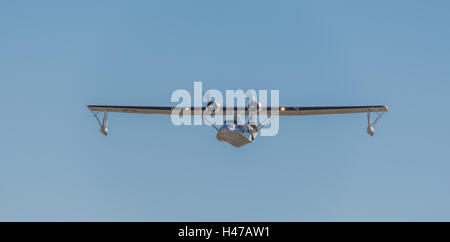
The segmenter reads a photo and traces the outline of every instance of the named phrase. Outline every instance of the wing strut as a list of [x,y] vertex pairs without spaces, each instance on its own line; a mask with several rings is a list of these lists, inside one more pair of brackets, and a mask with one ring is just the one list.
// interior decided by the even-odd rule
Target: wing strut
[[258,129],[263,128],[267,125],[273,120],[274,116],[269,117],[271,118],[267,118],[257,126]]
[[376,112],[377,116],[377,117],[374,122],[371,122],[370,111],[368,111],[367,114],[368,123],[367,132],[370,136],[374,136],[374,128],[379,119],[381,118],[384,113],[383,112],[381,113]]
[[100,128],[100,132],[106,136],[107,136],[108,132],[108,126],[107,128],[108,122],[108,112],[106,111],[103,112],[103,122],[101,122],[98,116],[99,112],[92,111],[99,124]]
[[211,121],[209,121],[206,117],[202,116],[204,121],[205,121],[209,124],[215,129],[218,131],[220,129],[218,127],[214,125]]

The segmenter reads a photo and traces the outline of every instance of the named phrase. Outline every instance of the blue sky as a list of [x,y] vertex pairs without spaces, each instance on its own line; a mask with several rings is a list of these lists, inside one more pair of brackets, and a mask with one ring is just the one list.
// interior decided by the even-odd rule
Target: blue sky
[[[435,221],[450,220],[450,202],[449,115],[447,111],[450,69],[449,1],[92,1],[3,1],[0,8],[0,101],[2,109],[0,148],[0,221],[29,221]],[[111,114],[109,137],[102,136],[87,104],[134,105],[170,105],[170,94],[177,89],[193,90],[193,81],[202,81],[204,89],[279,89],[281,105],[360,105],[387,104],[390,109],[377,126],[375,138],[365,134],[366,118],[364,114],[306,117],[285,117],[280,120],[280,133],[274,137],[258,137],[255,143],[237,149],[215,139],[215,130],[205,126],[174,127],[168,116],[125,114]]]

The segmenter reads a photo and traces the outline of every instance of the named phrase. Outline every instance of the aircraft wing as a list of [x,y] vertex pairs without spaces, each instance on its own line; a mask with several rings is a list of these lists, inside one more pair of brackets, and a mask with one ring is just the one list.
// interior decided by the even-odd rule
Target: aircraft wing
[[285,107],[281,106],[279,109],[279,115],[282,116],[307,115],[311,115],[334,114],[341,114],[356,113],[379,112],[384,112],[388,111],[388,107],[384,105],[380,105],[376,106],[313,106],[305,107],[299,106],[291,107]]
[[[281,106],[278,108],[278,115],[283,116],[310,115],[337,114],[359,113],[376,112],[384,112],[388,111],[388,107],[384,105],[379,105],[375,106],[310,106],[306,107],[302,106]],[[194,112],[195,107],[185,107],[163,106],[121,106],[99,105],[87,105],[88,108],[93,111],[100,111],[129,113],[152,114],[165,114],[170,115],[174,109],[179,110],[183,110],[185,115],[201,115],[202,112]],[[271,107],[263,108],[257,113],[264,116],[267,112],[267,115],[277,115]],[[240,112],[245,112],[245,115],[248,115],[248,107],[235,107],[230,109]],[[198,110],[205,110],[205,107],[198,107]],[[220,115],[220,112],[216,111],[215,115]],[[228,110],[224,106],[223,111]]]
[[174,107],[166,106],[120,106],[100,105],[88,105],[87,108],[93,111],[99,111],[103,112],[104,111],[111,112],[130,113],[151,114],[166,114],[170,115],[171,114]]

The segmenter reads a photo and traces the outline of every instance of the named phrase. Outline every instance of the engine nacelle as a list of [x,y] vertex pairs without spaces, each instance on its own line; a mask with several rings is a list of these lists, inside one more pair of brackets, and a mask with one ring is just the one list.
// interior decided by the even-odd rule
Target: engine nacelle
[[259,111],[261,108],[261,103],[254,101],[250,101],[248,105],[249,112],[250,111]]
[[207,114],[211,115],[211,117],[214,117],[216,112],[220,110],[221,109],[221,105],[218,103],[214,101],[210,101],[206,106],[204,113]]
[[248,104],[248,120],[249,124],[257,126],[257,118],[258,112],[261,108],[261,104],[255,100],[250,100]]

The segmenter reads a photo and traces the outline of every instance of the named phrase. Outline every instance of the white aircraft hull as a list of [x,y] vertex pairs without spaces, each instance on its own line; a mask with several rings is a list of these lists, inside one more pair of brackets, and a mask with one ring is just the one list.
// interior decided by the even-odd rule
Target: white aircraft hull
[[243,125],[237,126],[237,128],[234,124],[228,125],[226,124],[221,127],[218,131],[216,137],[220,141],[228,143],[236,147],[240,147],[246,144],[252,143],[254,140],[252,136],[248,131],[247,127]]

